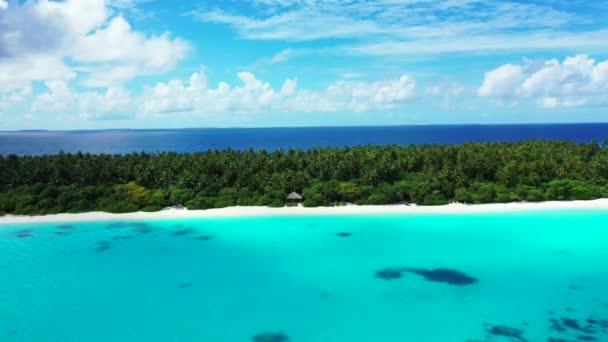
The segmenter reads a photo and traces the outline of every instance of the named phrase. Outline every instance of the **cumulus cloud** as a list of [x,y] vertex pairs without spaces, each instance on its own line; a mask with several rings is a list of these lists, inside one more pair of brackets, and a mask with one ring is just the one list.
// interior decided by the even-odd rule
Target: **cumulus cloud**
[[463,85],[459,83],[455,82],[442,81],[431,86],[426,89],[426,94],[435,99],[439,99],[439,106],[445,109],[450,109],[454,107],[456,100],[460,98],[467,92],[467,88]]
[[36,54],[23,56],[22,58],[14,58],[0,59],[0,92],[7,92],[19,88],[30,86],[32,81],[61,80],[68,80],[75,77],[76,73],[59,59],[52,56],[48,56]]
[[481,86],[478,90],[478,95],[482,96],[505,97],[515,95],[517,87],[524,78],[523,68],[519,65],[507,64],[485,73],[484,80]]
[[[70,79],[82,73],[85,80],[84,85],[99,86],[114,86],[138,76],[156,73],[168,70],[185,57],[190,48],[189,43],[179,38],[174,38],[167,32],[157,35],[148,35],[133,30],[127,20],[120,15],[116,15],[111,2],[103,0],[66,0],[60,1],[34,0],[23,3],[13,2],[0,12],[0,88],[20,87],[31,81],[54,81]],[[124,6],[124,1],[117,4]],[[109,68],[112,73],[105,73]]]
[[69,115],[75,115],[85,119],[119,119],[128,118],[132,116],[133,101],[130,94],[125,89],[114,87],[109,87],[104,93],[98,92],[76,92],[70,88],[67,82],[63,81],[45,81],[47,91],[36,96],[31,108],[33,112],[58,113]]
[[72,55],[75,60],[83,62],[119,62],[134,65],[141,65],[145,69],[165,69],[173,66],[186,55],[190,47],[188,43],[178,38],[172,39],[168,32],[158,36],[147,36],[141,33],[133,31],[129,23],[121,15],[114,18],[104,27],[97,30],[91,34],[84,36],[74,45]]
[[4,110],[13,106],[23,104],[28,99],[29,99],[32,93],[32,88],[28,86],[19,89],[15,89],[9,92],[0,93],[0,113],[4,111]]
[[371,82],[339,80],[320,91],[300,89],[295,79],[287,79],[278,90],[268,83],[258,79],[253,73],[242,72],[237,75],[241,83],[234,86],[222,81],[214,88],[209,86],[204,72],[192,74],[188,81],[174,80],[147,88],[141,100],[140,111],[146,114],[153,114],[177,112],[190,112],[194,114],[213,114],[235,112],[257,112],[264,111],[304,113],[309,112],[328,112],[349,111],[360,112],[391,109],[414,98],[416,93],[416,81],[410,76],[404,75],[397,79]]
[[608,104],[608,61],[598,62],[586,55],[578,55],[566,58],[563,62],[553,59],[539,64],[530,62],[520,65],[513,65],[509,64],[501,66],[485,74],[484,80],[477,95],[501,99],[514,98],[523,98],[534,99],[538,105],[547,108],[592,106]]

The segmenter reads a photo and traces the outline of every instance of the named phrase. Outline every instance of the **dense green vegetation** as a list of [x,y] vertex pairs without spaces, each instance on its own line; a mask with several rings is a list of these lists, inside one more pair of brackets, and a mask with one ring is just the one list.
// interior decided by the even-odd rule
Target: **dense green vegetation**
[[0,214],[42,214],[101,210],[110,212],[155,211],[167,206],[182,205],[192,209],[202,209],[241,205],[284,206],[286,194],[292,191],[304,192],[306,206],[325,206],[350,202],[360,204],[384,204],[406,202],[428,205],[443,204],[454,201],[470,203],[588,199],[608,197],[608,148],[597,143],[581,144],[569,142],[539,140],[513,143],[470,143],[462,145],[378,146],[266,152],[225,150],[191,154],[174,153],[114,155],[65,154],[35,157],[0,156]]

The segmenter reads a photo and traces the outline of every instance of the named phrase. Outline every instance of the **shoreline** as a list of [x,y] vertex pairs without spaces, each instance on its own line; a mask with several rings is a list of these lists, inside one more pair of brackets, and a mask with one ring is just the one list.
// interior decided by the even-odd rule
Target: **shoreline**
[[481,204],[469,204],[453,203],[441,206],[393,205],[363,206],[349,205],[343,206],[306,208],[301,206],[276,208],[264,207],[231,207],[205,210],[167,209],[156,212],[139,212],[120,214],[115,214],[103,212],[93,212],[74,214],[65,213],[40,216],[19,216],[9,215],[0,217],[0,224],[82,222],[128,220],[164,219],[242,217],[287,216],[331,216],[354,215],[404,215],[427,214],[476,214],[510,212],[572,210],[604,210],[608,212],[608,198],[585,201],[572,201],[524,202]]

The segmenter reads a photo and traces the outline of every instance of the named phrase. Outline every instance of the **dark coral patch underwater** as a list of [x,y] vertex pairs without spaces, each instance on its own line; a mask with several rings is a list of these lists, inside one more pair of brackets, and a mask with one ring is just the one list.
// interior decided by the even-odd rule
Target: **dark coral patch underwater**
[[254,342],[288,342],[292,340],[285,334],[280,332],[272,333],[264,333],[252,336],[252,341]]
[[74,227],[73,225],[67,224],[63,224],[65,225],[61,225],[57,226],[57,229],[68,230],[73,229]]
[[106,229],[117,229],[126,227],[127,225],[123,223],[119,222],[113,222],[115,223],[110,223],[105,226]]
[[398,279],[402,278],[403,268],[386,268],[388,269],[384,269],[376,271],[375,274],[376,278],[387,280],[391,280]]
[[351,237],[352,235],[351,233],[345,232],[342,232],[334,234],[339,237]]
[[214,238],[212,237],[214,236],[208,235],[204,235],[206,236],[199,236],[195,238],[195,240],[202,241],[208,241]]
[[385,280],[392,280],[402,278],[404,272],[412,273],[424,277],[427,281],[445,283],[456,286],[462,286],[471,285],[477,283],[479,280],[459,271],[450,269],[429,269],[407,268],[387,268],[375,272],[376,277]]
[[427,280],[433,282],[437,282],[446,283],[451,285],[460,286],[471,285],[477,283],[478,279],[471,277],[466,274],[462,272],[450,269],[406,269],[406,271],[419,275],[423,277]]
[[494,336],[506,337],[517,340],[522,341],[528,341],[523,337],[524,331],[521,329],[515,328],[503,325],[490,326],[491,325],[487,327],[487,334]]
[[177,236],[182,236],[187,235],[193,232],[194,230],[191,228],[186,228],[188,229],[183,229],[175,231],[170,235]]
[[133,231],[144,234],[147,234],[152,232],[152,229],[148,223],[142,222],[132,222],[128,224],[133,230]]
[[97,247],[96,247],[92,250],[96,252],[101,252],[109,250],[111,247],[111,242],[107,241],[100,241],[102,242],[98,242]]
[[25,238],[32,237],[33,235],[33,231],[30,229],[23,229],[25,230],[20,230],[16,235],[17,238]]
[[553,337],[548,340],[548,342],[565,342],[588,341],[600,341],[600,339],[595,336],[599,334],[604,335],[608,333],[608,321],[594,318],[588,318],[584,321],[580,321],[572,318],[564,317],[559,320],[554,318],[549,318],[550,325],[550,329],[560,334],[576,334],[578,335],[576,339],[566,339],[559,337]]
[[589,334],[594,334],[598,332],[595,329],[592,324],[582,325],[576,320],[575,319],[567,318],[562,318],[561,322],[564,327],[581,332]]

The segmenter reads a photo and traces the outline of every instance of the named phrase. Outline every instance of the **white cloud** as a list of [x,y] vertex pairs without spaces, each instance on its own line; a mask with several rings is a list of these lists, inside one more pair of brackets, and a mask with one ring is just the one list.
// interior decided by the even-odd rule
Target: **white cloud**
[[106,27],[97,30],[91,34],[85,36],[76,43],[73,49],[72,56],[75,60],[83,62],[114,62],[142,64],[144,68],[155,69],[165,69],[173,66],[186,55],[191,45],[179,38],[172,39],[168,33],[158,36],[146,37],[143,33],[134,32],[129,24],[121,15],[110,20]]
[[499,99],[512,98],[524,98],[535,99],[538,105],[546,108],[591,106],[608,104],[608,61],[598,62],[586,55],[578,55],[566,58],[563,62],[553,59],[540,64],[527,63],[523,65],[513,65],[509,64],[501,66],[487,73],[482,85],[477,91],[480,96],[494,97]]
[[8,8],[8,4],[6,0],[0,0],[0,10],[6,10]]
[[382,56],[388,55],[393,56],[453,53],[506,52],[511,53],[515,50],[522,51],[545,50],[562,50],[581,49],[602,51],[608,44],[608,30],[604,29],[586,32],[575,32],[559,31],[549,32],[543,31],[539,32],[499,33],[484,34],[476,33],[471,33],[453,37],[439,37],[432,39],[398,40],[389,40],[385,42],[352,44],[335,48],[339,52],[357,55]]
[[439,99],[439,107],[446,109],[451,109],[455,107],[455,103],[458,99],[463,97],[467,92],[467,88],[463,85],[459,83],[455,82],[442,81],[432,86],[427,88],[426,92],[430,97],[435,99]]
[[507,64],[485,73],[484,81],[478,91],[478,96],[505,97],[515,95],[516,89],[524,77],[523,69],[520,65]]
[[285,62],[294,57],[295,53],[293,49],[286,49],[277,53],[273,56],[270,58],[269,63],[272,64],[282,63]]
[[416,84],[412,77],[405,75],[395,80],[368,82],[357,82],[342,80],[335,82],[322,91],[299,89],[296,80],[287,79],[277,91],[269,83],[259,80],[252,73],[242,72],[237,74],[242,84],[234,86],[221,81],[216,88],[209,88],[205,76],[202,72],[193,74],[188,81],[174,80],[147,88],[141,101],[140,111],[145,114],[158,114],[178,112],[187,112],[196,115],[249,112],[279,112],[283,113],[328,112],[350,111],[359,112],[392,109],[415,98]]
[[[228,25],[242,38],[253,40],[278,40],[296,42],[332,39],[332,46],[322,51],[363,55],[412,55],[479,51],[500,52],[519,50],[562,49],[582,47],[599,50],[608,45],[608,31],[596,27],[604,27],[600,17],[581,17],[577,6],[564,3],[559,6],[544,2],[525,3],[520,1],[444,0],[410,0],[404,1],[382,0],[358,1],[329,1],[315,0],[309,1],[256,0],[251,10],[235,12],[226,9],[199,10],[189,13],[199,21]],[[281,63],[294,55],[317,53],[314,49],[302,49],[290,48],[274,56],[270,59]]]
[[31,108],[33,112],[58,113],[70,116],[78,116],[84,119],[118,119],[131,117],[133,114],[131,111],[133,102],[129,93],[125,89],[112,87],[108,88],[105,93],[95,92],[76,92],[70,88],[67,82],[63,81],[49,81],[44,83],[48,90],[47,92],[37,95],[34,100]]
[[9,92],[0,93],[0,113],[14,106],[22,104],[31,96],[32,92],[32,88],[28,86],[19,89],[15,89]]
[[109,87],[105,93],[91,92],[87,92],[83,94],[79,94],[79,99],[78,103],[80,116],[86,119],[126,119],[134,116],[133,109],[134,111],[133,101],[129,92],[122,88],[118,87]]
[[545,5],[503,1],[461,0],[448,1],[434,0],[417,0],[399,1],[372,0],[364,2],[350,1],[256,1],[256,11],[247,11],[247,15],[229,13],[222,10],[194,11],[190,14],[201,21],[226,24],[234,28],[241,37],[248,39],[301,41],[331,38],[358,38],[383,35],[405,38],[426,38],[492,30],[557,27],[579,20],[577,16]]
[[75,77],[76,73],[69,68],[59,59],[51,55],[43,55],[32,54],[19,58],[9,58],[0,61],[0,93],[10,91],[14,89],[30,86],[31,81],[62,80],[67,80]]
[[75,0],[52,1],[48,0],[32,0],[24,3],[14,2],[0,13],[0,69],[0,88],[20,87],[32,81],[48,81],[65,80],[82,74],[85,85],[98,86],[115,86],[141,75],[155,74],[172,68],[185,57],[190,48],[189,43],[179,38],[173,38],[166,32],[156,35],[148,35],[134,30],[123,16],[115,14],[112,6],[131,6],[135,1]]

